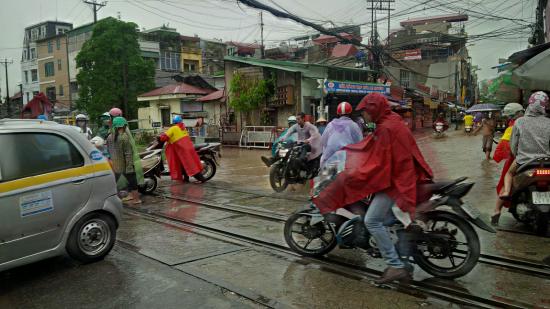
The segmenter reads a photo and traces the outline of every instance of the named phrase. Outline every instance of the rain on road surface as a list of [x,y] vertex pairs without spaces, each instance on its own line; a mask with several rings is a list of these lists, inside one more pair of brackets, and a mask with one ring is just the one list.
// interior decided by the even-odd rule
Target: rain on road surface
[[[0,308],[72,307],[163,307],[230,308],[253,307],[340,308],[414,308],[418,307],[445,308],[460,307],[455,304],[410,291],[377,288],[360,276],[353,276],[292,255],[229,239],[223,239],[168,219],[183,220],[284,246],[282,223],[275,220],[261,220],[256,217],[190,202],[197,202],[271,214],[287,215],[307,203],[308,186],[298,186],[283,193],[274,193],[269,186],[268,170],[259,159],[269,151],[225,148],[217,176],[205,185],[173,184],[166,178],[158,192],[163,196],[145,198],[145,204],[134,210],[127,209],[115,249],[104,261],[90,265],[78,265],[62,257],[0,273]],[[501,169],[496,163],[485,161],[481,148],[481,137],[466,136],[459,131],[451,131],[448,137],[435,140],[427,132],[417,135],[417,140],[437,179],[450,179],[466,176],[477,183],[466,199],[481,211],[486,222],[492,212],[495,200],[495,186]],[[470,274],[454,281],[436,280],[417,268],[414,279],[453,287],[481,297],[500,300],[519,307],[550,308],[550,279],[479,263]],[[483,253],[539,263],[550,254],[550,239],[526,234],[527,230],[506,213],[501,220],[501,227],[518,232],[500,231],[495,235],[479,230]],[[380,270],[384,268],[383,263],[357,251],[336,250],[328,257]]]

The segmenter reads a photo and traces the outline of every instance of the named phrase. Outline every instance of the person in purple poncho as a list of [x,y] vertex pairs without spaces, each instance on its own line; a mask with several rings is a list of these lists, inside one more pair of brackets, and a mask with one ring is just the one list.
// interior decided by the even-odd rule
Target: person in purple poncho
[[350,114],[352,113],[352,107],[350,103],[346,102],[341,102],[337,108],[337,115],[340,117],[331,121],[327,126],[321,138],[322,152],[320,166],[322,168],[329,158],[336,152],[340,150],[347,145],[357,143],[363,139],[363,133],[359,125],[350,118]]

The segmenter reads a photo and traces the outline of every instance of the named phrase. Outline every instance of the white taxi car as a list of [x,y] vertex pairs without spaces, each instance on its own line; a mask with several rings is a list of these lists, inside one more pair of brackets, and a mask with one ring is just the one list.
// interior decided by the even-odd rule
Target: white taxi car
[[99,151],[82,135],[69,126],[47,121],[2,119],[0,123],[0,271],[66,253],[73,258],[85,263],[93,262],[104,258],[113,247],[122,212],[122,204],[117,195],[115,180],[109,164]]

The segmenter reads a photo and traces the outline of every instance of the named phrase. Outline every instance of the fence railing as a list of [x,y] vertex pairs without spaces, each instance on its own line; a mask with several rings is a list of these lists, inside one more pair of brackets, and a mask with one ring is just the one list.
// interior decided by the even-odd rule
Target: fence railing
[[239,142],[239,147],[246,148],[257,148],[268,149],[274,141],[275,137],[275,133],[276,127],[272,126],[247,126],[242,130]]

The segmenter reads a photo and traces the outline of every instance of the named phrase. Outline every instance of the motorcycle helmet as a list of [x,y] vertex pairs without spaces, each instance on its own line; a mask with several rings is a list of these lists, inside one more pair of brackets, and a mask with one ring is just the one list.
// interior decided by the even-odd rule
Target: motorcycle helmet
[[115,117],[116,117],[122,116],[122,110],[118,108],[115,107],[113,108],[109,111],[110,116]]
[[104,146],[105,142],[104,139],[98,136],[95,137],[90,140],[90,141],[93,145],[97,147],[101,147]]
[[182,117],[179,115],[177,115],[173,117],[173,122],[174,124],[178,124],[182,122]]
[[352,113],[352,107],[350,103],[346,102],[342,102],[338,105],[337,110],[337,115],[347,115]]
[[294,116],[287,117],[289,118],[287,120],[289,124],[293,124],[297,123],[297,119],[296,116],[292,115]]
[[115,117],[113,120],[113,127],[116,128],[121,128],[127,125],[128,124],[125,118],[121,117]]
[[111,116],[109,113],[110,112],[106,112],[104,113],[100,116],[100,119],[105,119],[109,118],[110,120]]
[[88,119],[89,118],[85,115],[83,114],[79,114],[75,117],[76,121],[87,121]]

